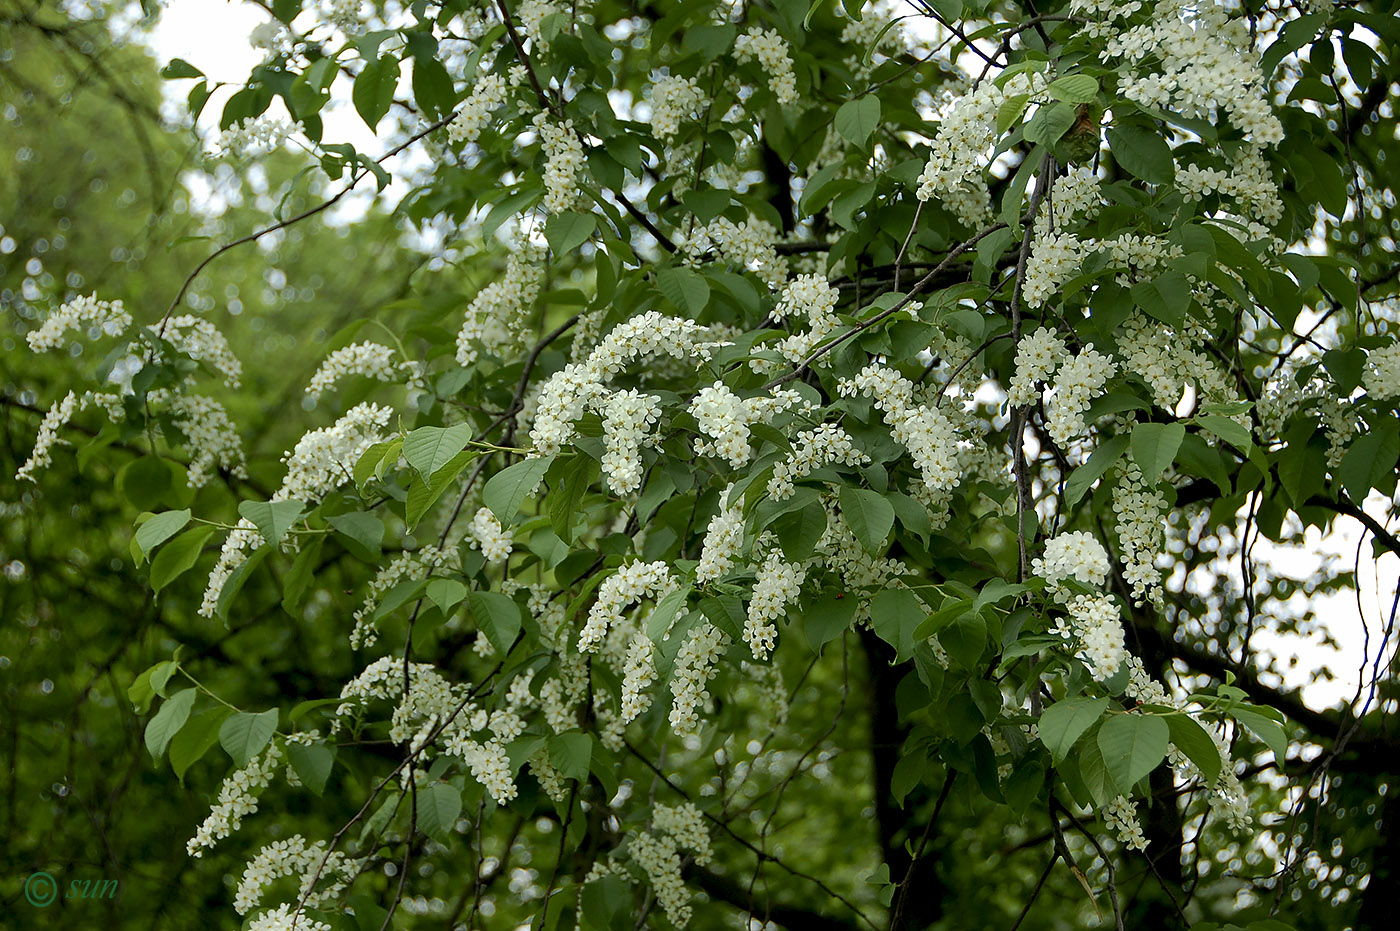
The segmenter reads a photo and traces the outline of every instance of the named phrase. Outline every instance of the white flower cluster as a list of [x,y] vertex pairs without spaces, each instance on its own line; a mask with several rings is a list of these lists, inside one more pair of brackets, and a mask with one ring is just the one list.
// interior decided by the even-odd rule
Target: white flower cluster
[[543,278],[543,249],[526,241],[511,253],[503,274],[481,289],[467,307],[465,318],[456,339],[456,361],[465,366],[475,363],[482,348],[491,353],[500,354],[520,345],[527,330],[525,318],[537,298]]
[[1060,621],[1060,632],[1069,634],[1078,639],[1081,654],[1087,662],[1091,676],[1102,683],[1112,677],[1123,663],[1126,652],[1124,632],[1118,607],[1111,597],[1103,595],[1076,595],[1067,603],[1068,623]]
[[[65,396],[52,405],[41,423],[31,455],[18,469],[14,478],[18,480],[38,481],[34,476],[37,470],[48,467],[52,462],[52,448],[56,445],[67,443],[59,435],[59,431],[68,424],[79,407],[79,396],[70,390]],[[87,398],[88,393],[84,393],[83,398]]]
[[720,496],[719,509],[708,525],[699,562],[695,570],[695,577],[698,582],[706,582],[716,580],[732,569],[742,547],[744,522],[741,502],[730,505],[730,496],[734,487],[731,483]]
[[1204,335],[1191,330],[1178,332],[1135,311],[1122,326],[1117,337],[1118,351],[1124,369],[1143,379],[1152,390],[1154,402],[1163,409],[1174,411],[1182,398],[1186,385],[1193,385],[1201,403],[1226,403],[1238,401],[1226,373],[1218,363],[1196,347],[1202,343]]
[[646,875],[657,901],[662,907],[669,922],[679,928],[684,928],[691,918],[690,894],[681,875],[681,860],[674,843],[643,831],[631,839],[628,850],[630,858]]
[[69,329],[81,330],[94,339],[99,335],[115,336],[120,334],[132,323],[132,316],[125,310],[122,300],[109,301],[97,300],[95,293],[86,297],[78,297],[62,305],[48,316],[40,328],[27,334],[26,339],[31,351],[42,352],[61,348],[64,344],[64,337]]
[[628,389],[610,394],[601,406],[605,446],[602,464],[610,488],[616,495],[629,495],[639,490],[643,474],[642,447],[653,445],[656,439],[651,430],[661,416],[660,400],[653,396]]
[[717,381],[701,390],[687,409],[697,420],[701,433],[712,439],[708,441],[698,438],[693,442],[696,456],[713,455],[724,459],[737,469],[748,463],[752,455],[752,449],[749,441],[751,424],[756,423],[770,423],[773,417],[801,401],[800,396],[793,390],[780,390],[770,397],[759,396],[742,400],[721,382]]
[[837,389],[842,396],[851,396],[858,393],[873,397],[876,407],[881,410],[895,440],[905,446],[923,477],[925,489],[937,498],[949,492],[959,481],[958,458],[958,439],[952,423],[938,408],[914,404],[914,385],[893,369],[876,363],[867,366],[853,379],[841,379]]
[[290,54],[293,48],[290,34],[285,25],[275,19],[261,22],[250,30],[248,41],[253,48],[261,49],[267,52],[272,56]]
[[1107,826],[1117,834],[1121,842],[1128,848],[1141,851],[1146,849],[1147,843],[1139,821],[1135,805],[1131,799],[1121,795],[1113,799],[1102,811]]
[[274,741],[261,753],[250,760],[247,765],[226,777],[221,786],[218,802],[187,844],[187,853],[193,857],[201,857],[205,849],[212,849],[218,840],[225,838],[240,827],[243,819],[258,810],[257,794],[268,785],[281,759],[281,752]]
[[308,504],[317,501],[342,484],[353,480],[353,467],[365,450],[384,439],[384,432],[394,412],[390,408],[367,402],[355,406],[331,426],[306,433],[282,460],[288,468],[281,488],[272,500],[299,500]]
[[300,910],[291,905],[284,903],[253,918],[246,924],[246,931],[333,931],[332,925],[313,919]]
[[1262,147],[1257,145],[1243,145],[1233,158],[1228,171],[1215,168],[1190,165],[1180,167],[1176,173],[1174,184],[1188,199],[1198,200],[1209,194],[1233,198],[1237,203],[1236,213],[1270,225],[1276,224],[1282,217],[1283,205],[1278,188],[1263,154]]
[[282,147],[290,136],[305,131],[301,122],[289,123],[284,120],[263,115],[256,117],[246,117],[223,131],[216,142],[223,153],[241,156],[249,156],[268,153]]
[[161,332],[162,337],[178,351],[197,361],[205,362],[222,374],[228,387],[239,388],[242,370],[241,362],[234,355],[225,336],[209,321],[190,315],[180,315],[169,319]]
[[[1351,440],[1360,429],[1359,415],[1352,403],[1339,397],[1335,387],[1316,374],[1300,383],[1298,379],[1298,365],[1290,362],[1279,369],[1265,385],[1256,406],[1265,438],[1277,439],[1282,437],[1287,421],[1304,406],[1311,406],[1318,417],[1329,439],[1328,468],[1338,468],[1346,454]],[[1363,384],[1371,369],[1369,365],[1363,374]],[[1379,369],[1372,377],[1374,385]]]
[[554,455],[575,436],[574,423],[589,409],[602,410],[606,402],[607,385],[611,378],[632,362],[664,354],[678,359],[689,358],[708,360],[719,344],[707,340],[708,329],[692,321],[670,317],[649,310],[614,328],[593,350],[583,362],[569,364],[549,379],[541,390],[531,431],[532,444],[537,455]]
[[[331,427],[310,431],[281,459],[288,467],[281,488],[271,497],[273,501],[297,500],[310,505],[352,478],[353,465],[368,447],[384,439],[382,432],[392,415],[392,409],[365,402],[352,408]],[[236,569],[247,560],[246,549],[260,545],[264,541],[253,523],[242,517],[225,541],[219,559],[211,572],[199,611],[206,617],[214,617],[223,587]]]
[[[246,864],[235,896],[234,907],[238,914],[245,915],[259,904],[268,886],[283,877],[297,875],[301,877],[300,895],[306,895],[306,906],[319,908],[344,889],[357,870],[358,863],[339,851],[327,854],[325,840],[309,846],[302,835],[297,834],[262,847],[257,856]],[[313,891],[310,887],[314,878],[318,887]],[[340,877],[334,882],[326,882],[334,877]]]
[[192,456],[187,466],[187,482],[191,488],[202,488],[216,466],[237,477],[246,478],[246,459],[236,428],[222,404],[207,396],[194,394],[176,394],[166,389],[157,389],[150,392],[147,399],[153,407],[167,409],[180,433],[184,434],[185,444]]
[[781,237],[779,231],[767,221],[751,216],[742,224],[737,224],[722,215],[705,226],[696,229],[684,238],[683,249],[688,263],[697,264],[712,251],[716,251],[728,262],[755,273],[771,288],[782,288],[788,277],[787,263],[777,255],[775,244]]
[[540,136],[541,143],[547,158],[543,174],[545,190],[544,205],[551,212],[558,213],[571,209],[579,198],[579,186],[578,175],[584,164],[585,159],[582,145],[570,120],[561,124],[550,121],[544,112],[536,115],[533,122]]
[[707,104],[707,99],[694,78],[684,78],[672,75],[659,78],[652,85],[650,99],[652,109],[651,124],[653,131],[662,139],[668,141],[678,133],[682,120],[697,119]]
[[579,635],[577,647],[581,652],[595,652],[611,626],[622,621],[622,610],[634,603],[648,597],[658,600],[680,587],[664,561],[647,563],[635,562],[621,567],[600,585],[598,599],[591,608],[586,622]]
[[765,660],[774,647],[777,635],[776,620],[785,616],[787,607],[796,602],[806,575],[802,567],[782,560],[780,553],[774,551],[766,557],[757,574],[743,632],[743,640],[749,644],[755,660]]
[[1151,63],[1145,74],[1122,80],[1121,91],[1129,99],[1148,107],[1174,108],[1189,118],[1215,119],[1218,111],[1228,113],[1231,122],[1253,143],[1270,146],[1283,140],[1282,124],[1269,107],[1267,83],[1261,73],[1248,20],[1232,17],[1222,3],[1196,0],[1158,0],[1151,21],[1128,29],[1110,38],[1105,53],[1135,63]]
[[[777,351],[790,362],[799,363],[832,334],[839,323],[834,312],[840,293],[821,275],[809,274],[798,276],[786,285],[771,315],[774,321],[781,322],[792,316],[804,316],[809,326],[806,332],[790,334],[778,344]],[[763,371],[771,367],[762,360],[752,360],[749,365],[756,371]]]
[[1161,578],[1154,562],[1164,540],[1164,521],[1162,516],[1167,509],[1167,502],[1155,488],[1148,488],[1137,465],[1121,459],[1118,468],[1120,479],[1113,491],[1112,500],[1116,518],[1115,527],[1118,536],[1126,581],[1130,584],[1135,599],[1158,603],[1162,596]]
[[1040,307],[1055,294],[1058,289],[1074,275],[1087,254],[1086,243],[1074,234],[1048,232],[1035,238],[1026,267],[1022,295],[1028,307]]
[[545,18],[562,12],[559,6],[544,0],[523,0],[515,11],[526,36],[531,40],[540,51],[548,50],[548,40],[544,37],[542,25]]
[[493,736],[484,742],[449,738],[447,751],[461,758],[470,768],[472,775],[486,790],[497,803],[503,805],[517,797],[518,791],[514,781],[514,772],[502,738]]
[[1059,534],[1047,541],[1044,556],[1033,559],[1031,572],[1049,582],[1047,590],[1063,603],[1070,593],[1059,584],[1070,577],[1090,587],[1103,586],[1111,569],[1109,557],[1103,546],[1089,531],[1076,531]]
[[1048,197],[1044,202],[1035,219],[1035,234],[1037,238],[1063,228],[1082,215],[1086,219],[1096,216],[1104,202],[1099,179],[1091,168],[1076,165],[1055,178]]
[[324,360],[307,385],[305,393],[314,400],[318,400],[342,378],[358,375],[385,382],[397,380],[400,366],[394,362],[394,350],[371,340],[346,346],[333,352]]
[[637,632],[633,636],[628,650],[621,689],[621,720],[628,724],[649,707],[651,700],[647,690],[657,677],[655,662],[655,646],[645,633]]
[[1389,346],[1372,351],[1368,354],[1362,380],[1366,393],[1375,400],[1383,400],[1400,396],[1400,342],[1395,342]]
[[1055,371],[1068,357],[1066,344],[1053,330],[1042,326],[1029,336],[1023,336],[1016,348],[1014,375],[1007,390],[1009,403],[1013,407],[1033,405],[1042,395],[1038,384],[1049,380]]
[[728,636],[707,621],[693,627],[677,653],[670,688],[674,697],[668,721],[678,735],[692,734],[698,729],[699,719],[696,709],[711,697],[706,687],[716,671],[715,664],[729,644]]
[[788,104],[796,99],[796,81],[787,44],[776,30],[751,28],[735,40],[734,53],[740,64],[756,60],[769,77],[769,86],[778,104]]
[[711,840],[709,830],[705,825],[703,814],[697,806],[690,802],[685,802],[675,806],[659,804],[653,809],[652,824],[654,830],[669,835],[679,847],[693,852],[695,863],[700,866],[706,866],[712,859]]
[[504,529],[494,513],[487,507],[480,507],[474,516],[470,534],[472,545],[480,550],[488,562],[504,562],[509,559],[513,542],[513,533]]
[[1091,400],[1102,393],[1109,379],[1116,372],[1116,364],[1111,358],[1096,351],[1091,342],[1061,367],[1052,391],[1047,411],[1049,433],[1055,442],[1063,446],[1086,433],[1087,427],[1083,416]]
[[377,641],[377,631],[373,623],[373,616],[383,594],[401,581],[425,579],[433,569],[449,564],[452,560],[451,553],[432,545],[427,545],[417,550],[399,553],[385,566],[380,569],[369,585],[367,593],[362,605],[354,614],[355,625],[350,636],[351,649],[359,649],[371,646]]
[[489,124],[492,112],[506,100],[507,84],[498,73],[486,73],[479,78],[471,92],[461,105],[452,121],[447,124],[447,134],[451,142],[475,142],[484,128]]
[[773,474],[767,486],[768,495],[776,500],[786,500],[795,492],[794,482],[829,464],[836,463],[852,467],[869,464],[869,456],[857,448],[849,434],[836,424],[823,424],[816,428],[802,432],[793,438],[793,451],[790,456],[775,463]]
[[1032,97],[1043,90],[1046,81],[1041,74],[1020,73],[1008,80],[1003,88],[990,81],[983,82],[974,90],[956,100],[941,121],[926,165],[920,176],[916,196],[922,201],[941,199],[966,225],[980,226],[988,213],[988,194],[983,177],[992,148],[997,136],[997,113],[1008,97],[1025,96]]

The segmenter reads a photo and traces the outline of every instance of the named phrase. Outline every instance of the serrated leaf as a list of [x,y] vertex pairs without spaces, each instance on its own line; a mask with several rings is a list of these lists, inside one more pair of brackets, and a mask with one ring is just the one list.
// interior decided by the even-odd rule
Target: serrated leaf
[[553,455],[526,459],[498,472],[487,481],[482,491],[482,502],[492,511],[503,526],[508,527],[512,524],[525,499],[533,493],[554,459]]
[[870,137],[880,124],[881,114],[881,104],[879,98],[874,95],[867,95],[860,98],[844,103],[838,110],[835,116],[834,124],[839,134],[852,144],[860,148],[865,148]]
[[1127,794],[1136,783],[1157,767],[1165,757],[1170,739],[1170,729],[1164,718],[1154,715],[1128,713],[1111,716],[1100,728],[1097,741],[1107,770],[1121,794]]
[[843,485],[839,493],[841,511],[853,533],[866,551],[872,555],[878,555],[883,548],[886,538],[893,526],[895,515],[893,506],[879,493],[872,490]]
[[280,543],[290,529],[303,514],[305,510],[304,504],[299,500],[287,500],[262,502],[258,501],[245,501],[240,503],[238,507],[239,514],[253,523],[267,544],[273,547]]
[[404,440],[402,451],[404,458],[425,482],[430,482],[433,476],[463,450],[473,437],[472,428],[466,424],[457,424],[449,427],[421,427],[410,432]]
[[480,631],[484,633],[499,655],[505,656],[522,628],[519,608],[514,600],[503,594],[492,592],[471,591],[467,597],[469,609]]
[[165,700],[158,711],[147,724],[144,736],[145,744],[153,759],[159,759],[172,739],[186,722],[198,694],[195,688],[186,688],[175,693]]
[[689,268],[670,267],[660,269],[657,274],[657,284],[663,295],[680,309],[691,316],[697,316],[703,312],[709,302],[710,287],[704,276]]
[[913,652],[913,633],[926,618],[927,613],[917,597],[908,589],[887,589],[876,594],[870,604],[871,627],[880,638],[896,648],[896,661],[907,659]]
[[191,765],[203,757],[218,741],[219,729],[225,719],[232,713],[231,709],[220,706],[205,711],[191,718],[169,743],[168,752],[172,768],[182,786],[184,776]]
[[1165,470],[1173,461],[1185,435],[1185,427],[1181,424],[1141,423],[1133,428],[1131,438],[1131,452],[1148,485],[1155,484]]
[[1108,129],[1106,135],[1110,147],[1116,160],[1126,171],[1146,182],[1157,184],[1170,183],[1174,176],[1174,160],[1170,147],[1160,134],[1132,124],[1122,124]]
[[1282,767],[1287,758],[1288,739],[1284,728],[1278,723],[1258,711],[1236,705],[1228,709],[1228,713],[1252,733],[1272,751],[1278,764]]
[[545,237],[556,257],[560,257],[568,254],[588,240],[596,228],[596,218],[593,214],[569,211],[550,216],[545,225]]
[[219,740],[221,745],[239,768],[246,766],[248,762],[265,748],[276,731],[278,716],[276,708],[261,713],[237,712],[230,716],[220,727]]
[[1152,317],[1176,327],[1182,327],[1186,322],[1192,298],[1192,289],[1189,281],[1182,272],[1171,270],[1136,284],[1130,290],[1135,304]]
[[461,790],[451,784],[438,782],[419,789],[417,795],[417,807],[418,827],[427,835],[440,843],[446,843],[450,840],[462,808]]
[[583,781],[587,778],[592,751],[592,740],[589,735],[575,732],[556,735],[550,739],[548,751],[550,761],[559,772],[567,778]]
[[374,515],[367,512],[353,512],[328,518],[327,522],[337,531],[358,545],[364,551],[356,554],[371,561],[377,558],[381,551],[385,528],[383,521]]
[[1397,457],[1400,457],[1400,433],[1392,425],[1363,434],[1354,441],[1334,474],[1352,500],[1358,503],[1364,501],[1372,488],[1382,488],[1392,483]]
[[204,545],[216,529],[210,525],[203,525],[191,529],[182,534],[163,548],[152,560],[150,574],[150,581],[153,591],[157,594],[195,564],[201,554]]
[[159,71],[162,78],[169,79],[203,78],[204,74],[201,70],[181,58],[174,58]]
[[1204,728],[1193,717],[1183,713],[1166,716],[1172,744],[1190,759],[1200,772],[1206,785],[1213,786],[1222,769],[1222,762],[1219,749]]
[[137,528],[134,539],[139,556],[138,563],[144,562],[154,548],[164,542],[185,526],[191,518],[191,512],[188,508],[176,511],[168,511],[152,516]]
[[319,797],[323,794],[329,775],[333,767],[335,756],[334,748],[320,741],[309,744],[304,744],[288,741],[286,748],[288,758],[294,770],[304,785]]
[[1024,137],[1029,143],[1047,145],[1056,142],[1073,126],[1077,118],[1077,109],[1069,103],[1057,102],[1049,105],[1042,105],[1024,128]]
[[355,80],[352,91],[352,100],[355,108],[371,131],[375,131],[380,120],[386,115],[392,104],[399,77],[399,61],[391,55],[387,55],[365,65]]
[[1045,90],[1052,97],[1058,100],[1073,104],[1086,103],[1093,101],[1096,97],[1099,89],[1099,82],[1089,75],[1079,74],[1074,74],[1061,77],[1052,82]]
[[405,522],[410,530],[414,529],[426,513],[435,505],[447,488],[458,476],[468,463],[477,458],[479,454],[476,450],[466,449],[458,453],[433,475],[431,481],[425,483],[417,474],[412,478],[405,504]]
[[426,595],[440,610],[444,615],[448,614],[465,599],[469,591],[466,585],[454,579],[433,579],[426,585]]
[[1065,759],[1081,736],[1101,718],[1109,703],[1107,698],[1076,697],[1062,700],[1045,708],[1037,725],[1039,739],[1050,751],[1056,763]]
[[646,634],[654,642],[660,641],[667,633],[673,622],[684,607],[694,586],[686,585],[664,596],[656,605],[647,620]]
[[1195,417],[1196,422],[1204,429],[1231,444],[1240,450],[1247,451],[1252,443],[1252,436],[1250,430],[1236,421],[1227,417],[1213,414],[1208,414]]
[[777,537],[786,561],[797,563],[811,557],[827,526],[827,516],[825,508],[819,502],[812,502],[798,509],[784,514],[775,519],[769,527]]
[[1128,448],[1130,441],[1128,436],[1120,435],[1106,440],[1095,449],[1086,462],[1070,474],[1065,487],[1065,501],[1068,506],[1073,507],[1088,491],[1094,482],[1100,479],[1118,460]]

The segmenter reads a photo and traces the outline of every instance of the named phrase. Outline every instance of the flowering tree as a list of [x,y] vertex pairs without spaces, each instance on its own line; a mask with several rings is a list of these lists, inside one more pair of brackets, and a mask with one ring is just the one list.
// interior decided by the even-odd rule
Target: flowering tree
[[[1385,3],[1240,6],[1222,2],[912,3],[362,3],[273,0],[254,38],[267,57],[231,95],[178,58],[161,73],[189,85],[190,113],[243,172],[293,142],[313,156],[262,226],[210,250],[161,308],[124,304],[121,292],[58,295],[25,333],[36,354],[92,345],[99,362],[53,400],[16,479],[42,483],[73,423],[100,431],[89,456],[122,456],[121,490],[139,511],[129,549],[156,594],[198,629],[274,624],[316,634],[278,683],[231,655],[169,648],[128,685],[149,752],[181,778],[202,759],[220,767],[209,816],[186,831],[189,858],[239,854],[231,905],[251,929],[451,926],[913,928],[999,916],[1022,927],[1283,927],[1301,869],[1327,878],[1340,849],[1318,837],[1319,797],[1356,755],[1373,756],[1371,792],[1393,825],[1396,742],[1380,725],[1395,700],[1385,644],[1370,646],[1369,692],[1343,712],[1319,712],[1281,688],[1255,633],[1307,632],[1317,619],[1250,549],[1355,518],[1382,554],[1400,543],[1361,503],[1395,493],[1400,376],[1389,178],[1396,22]],[[246,452],[241,355],[222,331],[220,307],[185,306],[192,289],[245,247],[293,232],[360,187],[406,188],[393,213],[429,264],[396,299],[339,332],[304,388],[303,431],[274,462]],[[320,115],[344,97],[385,146],[372,154],[328,137]],[[1378,915],[1394,863],[1363,844],[1361,925]],[[1035,851],[996,878],[976,873],[957,846],[978,851]],[[1351,883],[1319,903],[1357,909]]]

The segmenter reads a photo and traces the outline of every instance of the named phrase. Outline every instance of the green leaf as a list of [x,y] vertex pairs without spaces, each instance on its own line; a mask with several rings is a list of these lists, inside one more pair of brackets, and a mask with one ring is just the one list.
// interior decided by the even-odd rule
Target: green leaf
[[190,529],[165,546],[151,562],[150,580],[153,590],[156,594],[196,564],[205,543],[216,529],[210,525],[202,525]]
[[1061,77],[1052,82],[1046,90],[1051,97],[1070,104],[1089,103],[1096,98],[1099,88],[1099,82],[1094,78],[1084,74],[1074,74]]
[[1335,475],[1353,501],[1359,503],[1365,500],[1372,488],[1384,489],[1393,483],[1396,460],[1400,455],[1400,432],[1391,424],[1386,427],[1363,434],[1352,443]]
[[467,597],[468,587],[456,579],[433,579],[426,585],[426,595],[441,611],[444,615],[448,614]]
[[897,648],[896,662],[902,662],[913,654],[913,633],[928,615],[917,596],[907,589],[887,589],[876,594],[871,602],[870,611],[872,628],[879,637]]
[[239,514],[253,523],[267,544],[274,547],[280,543],[290,529],[303,514],[306,508],[301,501],[293,500],[263,502],[255,501],[242,501],[238,507]]
[[201,78],[205,76],[203,72],[188,62],[180,58],[174,58],[159,71],[162,78],[169,79]]
[[139,675],[128,688],[127,694],[137,714],[145,714],[152,699],[157,695],[164,695],[164,686],[179,666],[174,660],[167,660],[155,664]]
[[1181,424],[1142,423],[1133,428],[1131,438],[1131,451],[1148,485],[1155,484],[1165,470],[1173,461],[1185,435],[1185,427]]
[[647,619],[646,634],[654,642],[659,642],[665,635],[685,605],[693,589],[692,585],[686,585],[664,596],[658,603]]
[[421,427],[408,434],[404,441],[402,452],[405,459],[425,482],[430,482],[433,476],[464,449],[473,436],[472,428],[466,424],[458,424],[448,427]]
[[825,644],[838,638],[851,627],[860,604],[860,599],[855,593],[830,593],[809,605],[804,612],[804,628],[809,643],[814,650],[820,650]]
[[801,562],[811,556],[827,527],[827,516],[825,508],[818,502],[811,502],[800,509],[781,515],[770,526],[776,535],[786,560],[790,562]]
[[884,496],[872,490],[843,485],[839,493],[841,511],[856,538],[871,556],[879,554],[894,523],[894,508]]
[[1107,698],[1090,698],[1078,697],[1061,700],[1044,709],[1037,726],[1039,739],[1050,751],[1056,764],[1065,759],[1081,736],[1096,722],[1101,718],[1109,703]]
[[1042,105],[1024,128],[1024,137],[1027,142],[1038,144],[1050,144],[1059,140],[1074,124],[1077,118],[1077,110],[1075,106],[1062,102],[1047,105]]
[[1288,738],[1284,728],[1278,723],[1257,710],[1236,704],[1228,709],[1228,713],[1251,732],[1273,752],[1276,760],[1281,769],[1287,758]]
[[275,708],[261,713],[237,712],[230,716],[220,727],[219,738],[221,745],[239,768],[245,767],[249,761],[265,748],[275,733],[278,721],[278,713]]
[[333,528],[358,546],[357,555],[369,562],[375,561],[380,556],[385,529],[383,522],[376,516],[367,512],[360,511],[330,517],[326,520]]
[[1252,435],[1249,429],[1230,418],[1215,414],[1208,414],[1195,417],[1196,421],[1201,427],[1243,451],[1247,451],[1252,444]]
[[346,699],[336,697],[334,698],[314,699],[301,702],[294,706],[288,717],[289,723],[294,723],[311,711],[321,707],[336,706],[349,702],[354,703],[356,699],[352,698]]
[[1116,160],[1127,171],[1136,177],[1153,184],[1169,184],[1174,177],[1174,160],[1170,147],[1159,133],[1131,124],[1121,124],[1108,129],[1106,135],[1110,147]]
[[582,213],[569,211],[553,215],[547,221],[545,227],[545,237],[557,258],[568,254],[588,240],[596,228],[596,217],[590,213]]
[[473,591],[467,597],[469,609],[480,631],[484,633],[499,655],[505,656],[523,627],[518,606],[514,600],[502,593]]
[[697,316],[703,312],[708,303],[710,295],[710,287],[704,276],[689,268],[661,268],[657,275],[657,284],[663,295],[681,310],[692,316]]
[[1170,739],[1170,729],[1164,718],[1154,715],[1128,713],[1111,716],[1099,730],[1098,745],[1103,757],[1105,767],[1122,794],[1127,794],[1135,784],[1153,770],[1165,757]]
[[138,527],[134,539],[139,555],[138,564],[144,562],[154,548],[167,540],[187,524],[191,517],[191,511],[186,509],[175,511],[168,511],[152,516]]
[[525,459],[493,475],[486,483],[482,491],[482,502],[492,511],[503,526],[508,527],[512,524],[525,499],[532,494],[555,458],[546,456]]
[[548,752],[550,761],[559,772],[567,778],[583,781],[587,778],[592,751],[592,739],[586,733],[570,732],[552,737],[549,742]]
[[1096,448],[1085,463],[1070,474],[1065,487],[1065,501],[1067,506],[1073,507],[1088,491],[1094,482],[1100,479],[1118,460],[1127,449],[1130,441],[1128,436],[1119,435],[1106,440]]
[[144,737],[146,746],[153,759],[159,759],[172,739],[183,726],[188,718],[198,694],[195,688],[185,688],[171,695],[147,724]]
[[479,454],[476,450],[466,449],[458,453],[436,472],[430,481],[425,483],[416,473],[411,481],[405,507],[405,521],[411,531],[429,510],[435,505],[447,488],[457,477],[468,463],[476,459]]
[[462,809],[462,801],[461,790],[451,784],[438,782],[417,790],[417,799],[418,827],[431,838],[444,844],[449,842]]
[[870,137],[880,124],[881,114],[881,104],[879,98],[874,95],[868,95],[845,103],[836,112],[834,124],[839,134],[852,144],[860,148],[865,148]]
[[392,104],[399,77],[399,61],[391,55],[387,55],[365,65],[355,80],[352,92],[352,100],[357,111],[371,131],[375,131],[380,120],[386,115]]
[[1169,270],[1152,278],[1135,284],[1130,291],[1135,303],[1151,316],[1176,328],[1185,325],[1192,298],[1192,289],[1189,281],[1181,271]]
[[171,766],[181,785],[185,774],[191,765],[203,757],[218,741],[219,728],[232,711],[228,707],[219,706],[194,715],[169,743],[168,752]]
[[1188,757],[1201,773],[1206,786],[1213,786],[1222,769],[1221,755],[1216,745],[1204,728],[1192,716],[1182,713],[1166,715],[1166,721],[1170,730],[1171,742],[1175,747]]
[[314,795],[320,797],[323,793],[335,759],[335,749],[322,741],[306,744],[288,741],[286,748],[288,758],[294,770],[301,781]]

